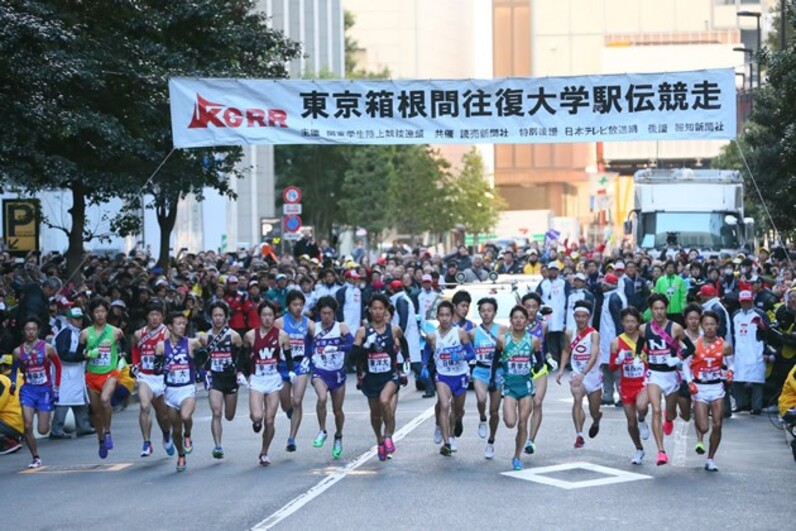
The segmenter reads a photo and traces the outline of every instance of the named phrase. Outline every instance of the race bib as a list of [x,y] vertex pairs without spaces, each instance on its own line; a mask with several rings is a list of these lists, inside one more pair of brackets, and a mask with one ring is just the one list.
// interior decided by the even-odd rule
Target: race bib
[[47,376],[43,367],[38,367],[27,370],[25,374],[25,382],[32,385],[43,385],[47,383]]
[[191,383],[191,373],[189,365],[172,365],[169,370],[167,378],[168,383],[175,385],[183,385]]
[[637,357],[633,357],[631,361],[625,361],[622,366],[622,373],[625,378],[631,378],[635,379],[642,378],[644,375],[645,368],[644,364],[641,359]]
[[303,336],[300,338],[290,337],[289,341],[293,358],[296,358],[304,356],[305,350],[305,345]]
[[99,355],[93,360],[93,365],[98,366],[111,366],[111,347],[105,347],[101,346],[98,349]]
[[392,363],[390,357],[387,353],[370,353],[368,356],[368,371],[371,373],[386,373],[391,371],[392,367]]
[[490,364],[495,350],[494,346],[480,346],[475,349],[476,351],[476,361],[482,363],[486,364]]
[[715,368],[711,368],[703,369],[700,373],[700,379],[705,381],[718,380],[722,378],[722,371],[720,367]]
[[141,355],[141,368],[147,370],[154,370],[154,366],[155,358],[154,354]]
[[508,374],[513,375],[528,375],[531,369],[530,358],[521,357],[519,358],[511,358],[508,362]]
[[274,359],[270,360],[266,360],[258,361],[255,366],[255,376],[271,376],[277,373],[276,360]]
[[649,363],[655,365],[662,365],[666,364],[670,356],[669,352],[659,354],[653,353],[649,353],[648,358]]
[[228,352],[219,352],[217,353],[211,353],[211,371],[216,372],[223,372],[226,366],[231,363],[231,358]]

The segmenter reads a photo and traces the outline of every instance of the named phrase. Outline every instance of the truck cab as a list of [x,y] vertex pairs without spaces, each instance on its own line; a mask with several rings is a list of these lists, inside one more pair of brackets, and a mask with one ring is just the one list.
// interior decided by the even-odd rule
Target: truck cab
[[640,250],[697,249],[704,253],[734,253],[754,243],[754,221],[750,218],[744,218],[743,203],[743,180],[739,172],[730,170],[706,170],[676,169],[668,170],[646,169],[634,173],[635,196],[634,207],[625,223],[625,233],[631,236],[635,247]]

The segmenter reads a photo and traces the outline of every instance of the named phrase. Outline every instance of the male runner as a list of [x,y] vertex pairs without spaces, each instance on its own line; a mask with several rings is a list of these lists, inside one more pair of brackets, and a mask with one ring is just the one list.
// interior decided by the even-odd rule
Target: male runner
[[240,362],[239,356],[242,345],[242,340],[239,333],[229,327],[229,308],[224,301],[219,300],[210,305],[210,313],[212,324],[211,330],[207,333],[207,350],[209,354],[209,372],[210,384],[208,394],[209,403],[212,413],[211,430],[214,441],[214,448],[212,454],[215,459],[222,459],[224,455],[222,444],[222,412],[227,421],[232,421],[235,416],[238,399],[238,390],[240,381],[246,382],[239,368]]
[[583,436],[583,428],[585,421],[585,416],[582,405],[584,397],[587,397],[592,423],[588,433],[590,438],[594,438],[598,434],[602,413],[599,409],[602,395],[602,375],[598,367],[599,355],[599,333],[589,325],[591,318],[591,305],[584,301],[579,301],[574,305],[573,312],[576,328],[571,333],[567,331],[567,339],[564,346],[560,368],[556,377],[556,382],[560,385],[563,374],[563,369],[571,358],[572,371],[570,377],[570,389],[574,400],[573,404],[572,415],[576,431],[575,449],[585,446],[585,440]]
[[168,335],[168,329],[163,323],[163,304],[155,300],[148,303],[146,307],[147,325],[134,333],[133,339],[131,372],[135,375],[138,385],[138,395],[140,404],[139,423],[142,435],[144,440],[141,457],[149,457],[153,452],[151,441],[151,409],[155,408],[155,416],[163,436],[163,447],[169,457],[174,454],[174,445],[171,438],[170,425],[168,418],[168,408],[164,402],[165,385],[162,372],[162,358],[155,358],[156,345],[165,340]]
[[539,340],[533,344],[539,347],[534,353],[536,361],[532,367],[535,390],[530,426],[530,436],[525,446],[524,452],[532,455],[536,450],[536,440],[543,416],[542,406],[546,394],[549,366],[554,370],[559,367],[551,357],[545,360],[544,351],[547,332],[547,322],[538,316],[542,303],[541,295],[532,292],[523,296],[521,302],[527,311],[528,317],[526,325],[528,334]]
[[[703,334],[701,327],[701,320],[703,308],[699,304],[692,303],[687,306],[684,311],[684,334],[696,345],[697,340],[701,338]],[[692,407],[692,397],[689,386],[683,370],[683,380],[680,387],[677,400],[681,418],[687,422],[690,420]],[[696,429],[697,441],[695,447],[695,452],[700,455],[705,454],[705,449],[703,440],[705,434]]]
[[318,398],[316,408],[320,431],[312,445],[317,448],[322,447],[327,437],[326,425],[327,407],[327,394],[331,394],[332,404],[336,428],[332,453],[334,459],[339,459],[342,453],[342,436],[345,417],[343,411],[346,376],[345,365],[346,353],[350,351],[353,338],[346,324],[334,321],[337,310],[337,300],[330,296],[324,296],[317,301],[316,308],[321,319],[315,328],[314,347],[312,355],[312,383]]
[[[12,352],[13,358],[11,376],[11,393],[15,390],[20,365],[23,371],[24,383],[21,388],[19,398],[22,408],[24,423],[24,435],[32,455],[32,460],[28,468],[35,469],[41,467],[42,462],[38,453],[37,441],[33,432],[33,416],[38,413],[38,432],[44,436],[50,429],[50,416],[57,398],[61,379],[61,362],[54,348],[39,338],[41,323],[37,317],[29,316],[23,323],[24,343]],[[51,376],[51,367],[55,367],[55,380]]]
[[440,450],[441,455],[449,456],[456,451],[455,438],[457,433],[462,433],[455,428],[461,423],[464,412],[464,406],[469,378],[468,360],[475,359],[475,351],[468,335],[464,328],[453,326],[452,322],[454,309],[451,303],[444,301],[437,308],[438,328],[433,334],[429,335],[423,362],[423,369],[427,376],[429,359],[432,355],[436,372],[436,388],[440,407],[439,422],[444,442]]
[[294,383],[297,378],[294,369],[290,339],[287,333],[275,326],[277,307],[273,302],[267,300],[260,303],[258,310],[260,318],[260,326],[247,332],[244,337],[244,345],[251,353],[249,360],[249,405],[253,431],[258,434],[265,422],[259,459],[260,466],[267,466],[271,463],[268,452],[275,433],[275,418],[280,398],[280,392],[283,388],[283,379],[278,368],[278,363],[284,363],[287,370],[288,382]]
[[503,371],[501,367],[497,369],[495,381],[490,386],[492,361],[496,353],[498,338],[503,337],[508,331],[505,326],[494,323],[494,319],[498,306],[497,302],[494,298],[488,297],[478,300],[478,309],[481,320],[481,324],[469,333],[470,339],[474,346],[476,354],[476,366],[472,373],[477,402],[478,411],[480,416],[479,431],[479,436],[483,439],[487,437],[487,424],[486,409],[487,395],[489,399],[489,436],[484,451],[486,459],[494,459],[494,443],[499,421],[499,411],[501,400],[500,388],[503,384]]
[[176,471],[181,473],[187,469],[186,455],[192,453],[193,448],[191,436],[193,421],[192,417],[196,403],[195,396],[196,366],[202,366],[206,360],[205,338],[201,336],[197,339],[184,337],[188,321],[185,315],[179,312],[171,312],[167,318],[168,336],[156,346],[155,356],[163,356],[163,369],[165,388],[165,402],[169,409],[168,414],[174,442],[178,455]]
[[[705,470],[713,472],[718,471],[714,458],[722,437],[723,408],[725,391],[724,382],[733,382],[733,355],[732,346],[717,335],[720,319],[716,312],[709,310],[702,313],[701,324],[704,335],[696,341],[695,352],[686,358],[683,365],[684,373],[695,402],[695,425],[697,433],[706,434],[710,430],[708,457],[704,466]],[[709,412],[713,422],[709,422]]]
[[362,392],[367,398],[370,411],[371,426],[376,436],[379,461],[386,461],[388,454],[395,453],[395,446],[391,436],[395,428],[395,414],[393,406],[393,397],[398,391],[400,380],[397,370],[397,346],[403,336],[400,327],[391,324],[387,317],[389,301],[385,295],[378,293],[373,295],[368,304],[370,322],[358,329],[353,341],[352,354],[356,362],[358,372],[364,372],[360,387]]
[[89,312],[93,319],[93,324],[80,333],[79,344],[85,348],[86,366],[86,381],[92,414],[92,421],[98,437],[99,445],[99,457],[103,459],[107,458],[109,450],[113,449],[111,430],[112,409],[111,400],[116,389],[119,376],[118,368],[120,351],[119,343],[124,336],[122,330],[107,323],[110,306],[105,299],[97,297],[89,303]]
[[[291,422],[290,432],[286,448],[288,452],[296,451],[296,437],[303,415],[303,398],[308,384],[310,373],[310,358],[312,351],[312,338],[315,334],[315,323],[303,314],[306,298],[300,290],[291,290],[286,297],[287,312],[281,317],[276,320],[274,325],[286,333],[290,341],[293,369],[289,369],[285,361],[279,362],[278,368],[284,384],[280,393],[280,400],[283,408]],[[292,381],[288,374],[291,370],[295,372],[296,378]]]

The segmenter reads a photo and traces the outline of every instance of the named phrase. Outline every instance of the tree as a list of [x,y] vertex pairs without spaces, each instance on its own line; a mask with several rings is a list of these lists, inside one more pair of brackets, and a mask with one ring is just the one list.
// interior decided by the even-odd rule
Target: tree
[[[265,15],[255,11],[253,0],[221,0],[214,2],[129,2],[34,0],[0,5],[0,67],[4,73],[0,88],[0,108],[9,123],[21,126],[0,134],[0,163],[4,182],[27,193],[54,188],[69,189],[73,200],[68,238],[67,267],[71,275],[81,264],[85,241],[95,236],[85,229],[85,205],[103,202],[112,197],[133,198],[123,212],[128,218],[116,220],[115,227],[134,231],[135,223],[128,216],[135,200],[143,191],[156,194],[156,208],[162,209],[162,238],[168,239],[173,225],[172,207],[183,194],[212,186],[227,194],[229,189],[223,175],[240,159],[240,148],[175,151],[154,179],[147,178],[172,149],[166,80],[172,76],[285,76],[284,63],[298,55],[300,46],[267,27]],[[205,165],[206,158],[221,153],[222,164]]]
[[497,222],[501,211],[506,203],[496,194],[486,179],[483,161],[479,151],[474,147],[462,156],[462,166],[454,187],[457,192],[456,199],[456,221],[464,226],[465,232],[475,235],[489,233]]
[[769,26],[772,30],[768,32],[765,45],[772,50],[781,50],[782,17],[781,17],[783,2],[786,9],[791,13],[786,12],[785,37],[787,43],[794,37],[794,28],[793,24],[787,24],[788,19],[793,16],[793,11],[794,7],[792,1],[784,0],[779,0],[776,5],[772,6],[769,12],[771,16]]
[[389,193],[391,182],[396,178],[394,162],[395,150],[394,146],[362,146],[353,151],[348,161],[349,166],[342,185],[342,196],[339,203],[342,221],[354,228],[361,227],[367,231],[366,247],[381,242],[382,233],[390,226],[391,201]]

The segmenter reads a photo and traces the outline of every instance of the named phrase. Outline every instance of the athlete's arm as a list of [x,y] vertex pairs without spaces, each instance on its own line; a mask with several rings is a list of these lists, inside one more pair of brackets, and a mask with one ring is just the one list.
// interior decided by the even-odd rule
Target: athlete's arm
[[591,369],[598,363],[599,357],[599,348],[600,334],[596,331],[591,332],[592,350],[589,362],[584,370],[584,374],[588,374]]
[[284,318],[282,317],[278,318],[274,321],[274,327],[279,328],[277,329],[283,330],[284,328]]
[[[278,340],[281,348],[282,354],[284,358],[289,372],[294,372],[294,364],[289,337],[283,330],[279,330],[279,338]],[[305,350],[305,357],[307,354]]]
[[360,327],[355,334],[351,348],[351,354],[358,373],[361,372],[364,366],[365,350],[362,346],[364,341],[365,331],[365,327]]
[[133,335],[133,339],[132,343],[131,354],[132,366],[139,366],[141,357],[140,352],[139,343],[141,336],[141,331],[137,330]]
[[55,389],[59,388],[61,383],[62,365],[59,357],[53,346],[48,344],[46,347],[46,353],[49,358],[50,362],[55,368]]
[[501,334],[497,339],[496,344],[496,349],[494,354],[492,358],[492,363],[490,373],[490,380],[489,385],[493,386],[495,383],[496,374],[501,362],[502,353],[505,347],[504,342],[504,338],[505,336]]
[[535,362],[533,367],[533,371],[538,373],[540,371],[544,368],[545,360],[545,356],[543,351],[542,342],[539,338],[534,336],[532,339],[532,345],[533,355]]
[[610,347],[609,364],[609,371],[613,372],[620,368],[621,364],[617,362],[617,356],[619,349],[618,337],[611,341]]
[[734,375],[734,354],[733,347],[725,341],[723,345],[723,355],[725,364],[727,367],[727,381],[732,382]]
[[345,352],[349,352],[351,349],[354,337],[351,334],[349,329],[346,324],[342,323],[340,325],[340,332],[343,343],[338,347],[341,351]]
[[12,353],[12,363],[10,379],[11,380],[10,389],[11,394],[13,394],[16,388],[16,384],[18,379],[18,373],[20,364],[18,352],[19,348],[15,348]]

